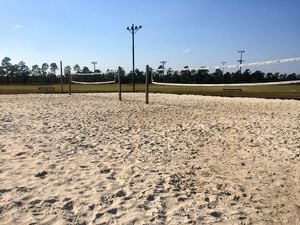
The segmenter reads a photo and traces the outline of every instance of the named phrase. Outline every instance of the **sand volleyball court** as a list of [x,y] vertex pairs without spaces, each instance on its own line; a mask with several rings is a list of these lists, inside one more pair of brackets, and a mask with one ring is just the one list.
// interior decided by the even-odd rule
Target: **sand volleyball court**
[[1,95],[0,103],[0,224],[75,224],[79,225],[98,224],[144,225],[161,224],[300,224],[300,102],[292,100],[274,100],[155,94],[150,94],[150,105],[144,105],[144,94],[124,94],[122,103],[118,101],[116,93],[94,94],[54,95],[50,94],[30,95]]

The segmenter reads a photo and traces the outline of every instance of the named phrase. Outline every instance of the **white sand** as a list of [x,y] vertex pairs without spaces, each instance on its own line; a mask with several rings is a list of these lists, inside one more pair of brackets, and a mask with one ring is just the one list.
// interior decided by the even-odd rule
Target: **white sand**
[[123,94],[123,102],[117,101],[117,94],[40,95],[2,95],[0,99],[0,224],[135,224],[286,224],[300,224],[300,101],[288,100],[276,100],[167,95],[156,94],[150,95],[150,105],[144,105],[144,94]]

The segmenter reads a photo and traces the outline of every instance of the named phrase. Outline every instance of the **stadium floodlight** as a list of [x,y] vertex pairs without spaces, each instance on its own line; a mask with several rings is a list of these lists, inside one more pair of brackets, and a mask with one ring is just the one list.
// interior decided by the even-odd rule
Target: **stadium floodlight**
[[141,25],[137,26],[136,27],[133,23],[131,27],[127,27],[127,29],[132,35],[132,79],[133,91],[135,91],[135,54],[134,49],[135,51],[134,40],[134,36],[137,31],[143,27]]

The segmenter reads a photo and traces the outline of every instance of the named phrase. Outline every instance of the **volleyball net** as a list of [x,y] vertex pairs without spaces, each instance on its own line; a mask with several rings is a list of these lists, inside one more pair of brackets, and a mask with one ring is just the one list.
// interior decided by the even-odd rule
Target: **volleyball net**
[[259,62],[234,65],[230,65],[222,67],[215,67],[215,69],[219,69],[223,70],[224,68],[224,72],[234,72],[238,69],[242,68],[242,72],[245,72],[246,70],[250,70],[250,72],[260,71],[266,73],[270,73],[287,74],[292,74],[294,73],[299,75],[300,73],[300,57],[296,57],[294,58],[281,59],[277,60],[263,61]]
[[100,73],[80,73],[70,74],[71,83],[75,84],[92,85],[112,84],[116,83],[116,74],[118,74],[114,71],[110,71],[109,73],[104,73],[106,74]]

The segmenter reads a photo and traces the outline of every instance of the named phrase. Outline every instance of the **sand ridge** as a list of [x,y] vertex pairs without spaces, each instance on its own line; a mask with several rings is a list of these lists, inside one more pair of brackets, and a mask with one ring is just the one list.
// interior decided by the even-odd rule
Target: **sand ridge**
[[144,94],[124,94],[122,103],[118,101],[115,93],[100,94],[46,95],[8,95],[0,98],[0,224],[183,224],[300,224],[300,102],[292,100],[271,100],[259,99],[157,94],[150,94],[150,105],[144,105]]

